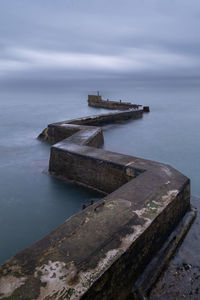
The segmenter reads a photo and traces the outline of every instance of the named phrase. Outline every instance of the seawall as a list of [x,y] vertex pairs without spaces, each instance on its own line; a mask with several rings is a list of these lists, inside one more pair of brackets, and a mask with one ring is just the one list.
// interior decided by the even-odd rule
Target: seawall
[[141,109],[145,112],[149,112],[150,111],[149,106],[144,106],[136,104],[133,104],[129,102],[119,101],[115,101],[107,99],[108,100],[103,100],[101,96],[99,95],[88,95],[88,105],[93,107],[100,108],[104,108],[114,110],[118,110],[137,109]]
[[143,109],[137,108],[120,112],[77,119],[50,124],[40,135],[39,138],[52,144],[49,165],[49,172],[54,175],[100,191],[105,197],[67,220],[52,232],[36,243],[22,251],[6,262],[0,269],[0,299],[100,299],[126,299],[131,296],[141,300],[139,293],[132,293],[132,288],[139,280],[145,269],[161,248],[166,240],[183,218],[190,210],[190,183],[189,179],[169,165],[104,150],[100,148],[103,143],[103,133],[100,125],[131,119],[141,118],[143,114]]

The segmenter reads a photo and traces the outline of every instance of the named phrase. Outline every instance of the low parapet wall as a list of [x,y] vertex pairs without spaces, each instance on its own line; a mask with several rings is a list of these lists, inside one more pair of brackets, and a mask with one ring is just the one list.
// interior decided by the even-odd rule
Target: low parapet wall
[[[133,286],[147,265],[185,214],[190,208],[190,184],[189,179],[168,165],[104,150],[99,148],[103,143],[102,129],[94,126],[113,120],[113,115],[101,116],[83,118],[51,124],[44,131],[39,137],[54,144],[51,148],[49,170],[51,174],[73,181],[98,190],[106,195],[103,199],[70,218],[60,226],[41,240],[19,253],[0,268],[0,299],[93,299],[97,300],[108,299],[126,299],[130,294]],[[130,117],[130,111],[120,113],[120,119]],[[133,111],[132,118],[142,116],[141,110]]]
[[[136,109],[143,109],[142,106],[143,105],[133,104],[129,102],[117,101],[113,101],[108,99],[104,101],[100,95],[88,95],[88,105],[93,107],[110,109],[113,110],[119,110]],[[150,111],[149,110],[149,106],[148,109],[147,108],[143,110],[146,112]]]
[[[144,110],[140,109],[135,110],[131,109],[126,111],[118,112],[113,112],[108,114],[104,114],[91,116],[64,121],[49,124],[47,128],[39,135],[39,138],[53,144],[57,142],[67,138],[78,132],[84,132],[84,139],[81,141],[84,143],[88,143],[86,136],[86,131],[91,136],[92,131],[99,130],[102,132],[101,128],[95,128],[98,126],[102,126],[107,124],[118,123],[122,121],[126,121],[130,119],[135,119],[142,118]],[[98,145],[102,146],[103,142]],[[80,133],[77,135],[80,137]],[[102,137],[103,140],[103,134]]]

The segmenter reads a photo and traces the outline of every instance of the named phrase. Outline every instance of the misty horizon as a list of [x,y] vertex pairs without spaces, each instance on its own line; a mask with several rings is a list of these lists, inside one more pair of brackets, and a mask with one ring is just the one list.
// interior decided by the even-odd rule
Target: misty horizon
[[61,85],[66,82],[105,81],[116,82],[127,81],[135,83],[139,88],[160,82],[161,84],[174,83],[194,86],[198,86],[200,82],[200,46],[198,30],[200,23],[200,2],[193,0],[189,2],[177,0],[164,2],[154,0],[150,1],[110,1],[109,3],[104,0],[100,2],[88,0],[83,2],[77,1],[39,1],[29,2],[22,0],[16,2],[2,0],[1,4],[0,17],[0,85],[3,89],[10,84],[14,87],[25,84],[36,85],[47,84],[56,86],[58,81]]

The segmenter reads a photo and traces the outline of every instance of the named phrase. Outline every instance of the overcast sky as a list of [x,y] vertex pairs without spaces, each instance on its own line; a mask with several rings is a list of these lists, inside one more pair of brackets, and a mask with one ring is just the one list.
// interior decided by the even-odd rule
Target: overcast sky
[[84,78],[129,78],[129,77],[150,79],[155,78],[185,78],[189,80],[199,80],[200,76],[200,0],[194,0],[82,0],[0,0],[0,81],[18,79],[42,79],[47,78],[51,79]]

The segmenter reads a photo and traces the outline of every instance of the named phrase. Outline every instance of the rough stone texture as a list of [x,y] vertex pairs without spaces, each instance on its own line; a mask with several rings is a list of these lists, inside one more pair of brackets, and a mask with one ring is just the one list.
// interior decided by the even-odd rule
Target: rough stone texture
[[[191,205],[191,209],[187,211],[183,218],[181,220],[176,227],[168,237],[159,250],[149,263],[141,275],[134,284],[133,289],[132,299],[149,299],[149,294],[162,273],[166,268],[173,256],[177,249],[180,245],[195,219],[197,215],[197,209]],[[171,295],[174,293],[169,293],[168,299],[171,299]],[[163,288],[165,290],[164,285]],[[158,299],[160,299],[158,295]],[[169,288],[168,289],[169,292]]]
[[[200,253],[199,249],[200,241],[200,217],[199,212],[195,221],[192,227],[188,233],[180,247],[178,247],[176,254],[175,254],[167,267],[158,281],[154,286],[150,294],[148,299],[153,300],[182,300],[186,299],[191,300],[196,300],[200,299]],[[200,207],[200,198],[192,196],[191,199],[191,203],[196,206],[199,211]]]
[[[126,299],[131,292],[133,285],[148,263],[160,248],[168,236],[190,208],[190,184],[189,179],[176,170],[167,165],[130,156],[95,148],[101,146],[103,142],[102,130],[94,125],[107,123],[123,119],[141,117],[143,111],[139,109],[108,115],[84,118],[61,122],[49,125],[39,137],[56,145],[51,147],[49,171],[54,174],[99,190],[107,194],[103,199],[70,218],[52,232],[36,243],[24,250],[8,261],[0,269],[0,299],[100,299]],[[89,124],[93,127],[85,126]]]

